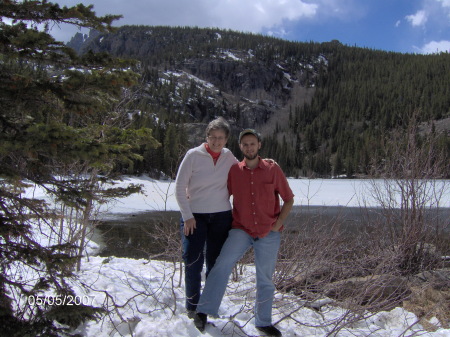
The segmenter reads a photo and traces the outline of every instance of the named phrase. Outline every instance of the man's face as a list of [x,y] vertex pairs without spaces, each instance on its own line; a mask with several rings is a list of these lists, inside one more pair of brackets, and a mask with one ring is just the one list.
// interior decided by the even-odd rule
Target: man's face
[[243,136],[239,145],[242,152],[245,158],[249,160],[253,160],[253,159],[257,158],[259,149],[261,148],[261,142],[258,141],[257,137],[251,134],[250,134]]

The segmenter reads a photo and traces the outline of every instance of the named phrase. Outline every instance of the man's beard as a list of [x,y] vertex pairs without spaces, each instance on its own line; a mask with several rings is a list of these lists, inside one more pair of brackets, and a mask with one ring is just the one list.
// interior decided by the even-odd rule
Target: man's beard
[[249,160],[253,160],[257,158],[258,157],[258,153],[257,153],[253,155],[248,155],[244,154],[244,157]]

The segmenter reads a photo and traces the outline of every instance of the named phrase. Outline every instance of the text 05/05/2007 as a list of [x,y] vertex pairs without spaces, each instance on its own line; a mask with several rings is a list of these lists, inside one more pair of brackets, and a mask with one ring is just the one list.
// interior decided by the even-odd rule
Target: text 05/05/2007
[[67,306],[77,306],[82,305],[87,306],[91,306],[94,298],[86,295],[81,296],[75,295],[57,295],[47,296],[31,295],[27,297],[27,301],[28,305],[33,306],[35,305],[40,306],[55,306],[53,305],[60,306],[62,305]]

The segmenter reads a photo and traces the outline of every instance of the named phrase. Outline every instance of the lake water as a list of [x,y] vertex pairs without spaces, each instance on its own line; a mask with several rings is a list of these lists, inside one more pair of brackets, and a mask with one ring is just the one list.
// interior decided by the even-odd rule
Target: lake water
[[[176,211],[152,211],[150,212],[140,212],[132,214],[116,214],[100,222],[96,227],[102,235],[104,247],[100,255],[135,258],[165,258],[165,252],[176,253],[180,246],[180,233],[179,229],[180,223],[180,213]],[[340,231],[351,235],[372,225],[383,223],[384,218],[381,214],[382,208],[368,208],[336,206],[294,206],[285,223],[286,232],[295,231],[313,231],[319,228],[334,228],[339,227]],[[443,228],[443,232],[450,235],[450,208],[441,208],[438,212],[431,210],[427,211],[426,215],[427,221],[433,225],[438,224]]]

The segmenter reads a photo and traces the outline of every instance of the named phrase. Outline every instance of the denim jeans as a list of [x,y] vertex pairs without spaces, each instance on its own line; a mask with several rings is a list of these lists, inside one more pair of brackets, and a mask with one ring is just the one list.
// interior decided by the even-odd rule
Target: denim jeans
[[184,223],[181,218],[181,229],[183,252],[183,258],[185,265],[185,280],[186,310],[196,310],[197,304],[200,296],[201,284],[201,273],[203,269],[203,265],[206,259],[206,277],[214,265],[218,256],[231,228],[232,218],[232,210],[223,212],[199,214],[201,213],[194,213],[194,217],[196,221],[196,228],[193,234],[186,236],[183,234]]
[[218,310],[227,286],[228,280],[234,266],[237,262],[252,245],[254,249],[256,270],[256,292],[255,315],[255,326],[261,327],[271,325],[272,319],[272,304],[274,295],[275,287],[272,280],[280,244],[280,232],[271,232],[265,237],[261,239],[254,239],[244,231],[239,229],[232,229],[229,233],[228,237],[217,260],[206,281],[204,289],[197,306],[197,312],[208,314],[214,316],[218,316]]

